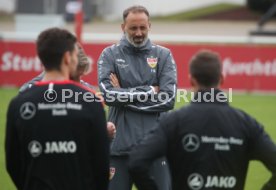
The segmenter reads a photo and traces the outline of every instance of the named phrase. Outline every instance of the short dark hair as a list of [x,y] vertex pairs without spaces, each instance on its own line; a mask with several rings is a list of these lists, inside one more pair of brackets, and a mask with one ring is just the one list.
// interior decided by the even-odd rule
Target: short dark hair
[[71,33],[68,31],[64,29],[56,28],[57,27],[53,28],[50,28],[45,30],[40,33],[36,42],[36,46],[38,55],[40,59],[46,70],[60,70],[60,67],[61,63],[64,53],[68,51],[71,52],[75,49],[75,45],[77,41],[76,37]]
[[203,87],[213,87],[218,85],[219,83],[222,72],[222,66],[219,54],[211,51],[209,50],[201,50],[193,56],[190,62],[189,66],[189,70],[192,77],[196,79],[199,84]]
[[124,10],[123,15],[123,20],[125,21],[127,17],[130,12],[135,13],[145,13],[148,17],[149,18],[150,16],[148,10],[143,6],[139,5],[136,5],[132,6]]

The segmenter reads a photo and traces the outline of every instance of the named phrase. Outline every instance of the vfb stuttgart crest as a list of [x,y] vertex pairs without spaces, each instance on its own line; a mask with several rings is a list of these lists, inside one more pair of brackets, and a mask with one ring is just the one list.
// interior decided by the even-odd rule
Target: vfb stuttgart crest
[[152,58],[147,58],[147,62],[149,66],[153,69],[155,68],[158,62],[158,58],[156,58],[150,57]]

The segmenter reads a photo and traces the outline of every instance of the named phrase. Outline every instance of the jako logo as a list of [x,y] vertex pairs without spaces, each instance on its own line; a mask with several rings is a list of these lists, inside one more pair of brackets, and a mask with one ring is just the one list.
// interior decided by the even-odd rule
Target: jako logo
[[194,174],[191,174],[188,178],[187,182],[189,187],[193,190],[199,190],[203,187],[204,183],[204,179],[203,179],[202,175],[201,175],[197,173],[192,173]]
[[[45,154],[64,153],[75,153],[77,149],[77,146],[75,142],[73,141],[60,141],[56,142],[46,142],[45,144],[45,148],[44,152]],[[43,152],[43,148],[40,142],[34,140],[30,142],[28,146],[29,151],[32,156],[33,157],[37,157]]]
[[232,176],[225,176],[227,177],[221,176],[207,176],[206,185],[205,183],[205,188],[210,188],[214,187],[219,188],[234,188],[234,187],[236,184],[236,178]]
[[37,157],[41,154],[42,150],[42,146],[41,145],[38,141],[34,140],[30,142],[28,146],[29,151],[32,156],[33,157]]
[[204,187],[205,188],[226,188],[224,189],[234,188],[236,184],[237,181],[235,177],[231,176],[207,176],[207,178],[208,179],[204,180],[203,176],[197,173],[194,173],[190,175],[187,180],[188,186],[193,190],[200,190]]
[[73,141],[67,141],[69,142],[64,141],[60,141],[58,142],[46,142],[45,147],[46,148],[44,152],[45,154],[58,153],[75,153],[77,149],[77,146],[75,142]]

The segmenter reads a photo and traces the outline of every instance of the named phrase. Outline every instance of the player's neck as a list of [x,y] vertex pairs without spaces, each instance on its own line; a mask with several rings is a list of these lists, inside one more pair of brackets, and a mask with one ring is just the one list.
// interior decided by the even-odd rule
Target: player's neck
[[73,77],[75,78],[71,78],[69,79],[78,83],[80,83],[81,79],[81,77]]
[[69,80],[69,74],[59,71],[46,71],[44,76],[42,80],[43,81],[58,81]]

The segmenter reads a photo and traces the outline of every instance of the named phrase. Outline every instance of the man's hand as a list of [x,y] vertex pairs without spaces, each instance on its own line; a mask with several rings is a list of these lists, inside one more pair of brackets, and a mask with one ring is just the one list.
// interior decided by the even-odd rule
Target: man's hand
[[160,87],[158,86],[150,86],[152,90],[154,93],[155,94],[159,93],[160,89]]
[[120,87],[119,81],[116,75],[112,73],[110,75],[110,81],[113,86],[113,87],[117,88],[121,88]]
[[114,138],[116,134],[116,128],[114,124],[115,123],[109,122],[107,122],[107,127],[108,135],[110,139]]
[[153,86],[154,90],[155,93],[159,93],[160,89],[160,87],[158,86]]

